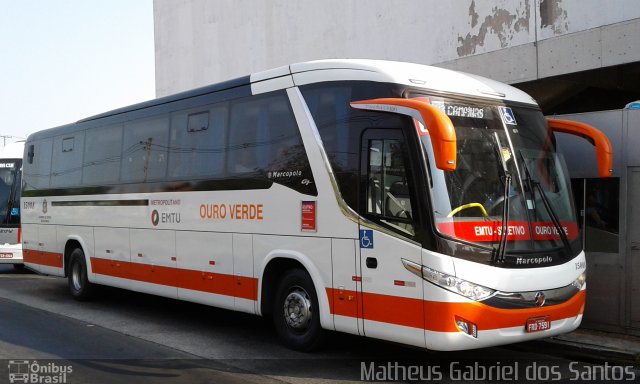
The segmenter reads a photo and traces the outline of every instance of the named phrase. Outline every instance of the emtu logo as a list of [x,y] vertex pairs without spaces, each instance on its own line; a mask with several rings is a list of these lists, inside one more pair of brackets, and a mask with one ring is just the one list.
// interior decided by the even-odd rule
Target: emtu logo
[[44,199],[42,205],[42,210],[43,214],[46,214],[48,210],[48,204],[46,199]]
[[160,216],[157,210],[153,210],[151,216],[151,221],[153,225],[153,226],[157,226],[159,223]]

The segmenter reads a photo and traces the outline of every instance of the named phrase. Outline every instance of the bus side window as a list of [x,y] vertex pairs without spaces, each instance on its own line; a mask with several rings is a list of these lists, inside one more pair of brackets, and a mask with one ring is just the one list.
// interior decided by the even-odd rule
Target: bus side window
[[57,188],[72,185],[81,184],[82,174],[84,140],[84,132],[77,132],[72,136],[64,135],[55,137],[53,142],[54,148],[52,156],[51,177],[51,187]]
[[24,169],[24,173],[30,176],[30,183],[25,187],[29,190],[46,189],[50,187],[51,162],[53,147],[53,138],[47,138],[49,139],[39,140],[34,142],[29,146],[27,156],[27,163]]
[[[232,103],[230,114],[229,137],[227,166],[230,174],[240,176],[244,174],[265,175],[271,171],[281,171],[286,170],[287,164],[282,164],[283,156],[294,147],[301,142],[296,123],[284,94],[278,93],[257,98],[253,98]],[[286,167],[283,169],[271,169],[275,167]]]
[[224,177],[225,140],[228,108],[226,102],[215,105],[210,105],[206,107],[193,110],[180,111],[172,114],[169,143],[170,152],[169,154],[168,175],[170,179],[220,179]]
[[[87,130],[85,138],[84,149],[84,155],[82,177],[82,181],[84,185],[101,185],[115,183],[119,181],[121,157],[119,156],[122,143],[122,125],[116,125],[112,126],[102,127]],[[114,153],[119,155],[114,156]]]
[[414,235],[413,217],[408,180],[403,158],[404,154],[403,141],[396,139],[374,139],[368,141],[368,156],[366,180],[366,214],[371,218],[386,224],[396,230],[405,234]]
[[235,101],[231,103],[228,129],[227,170],[230,177],[245,178],[267,179],[300,192],[311,195],[318,195],[309,163],[295,118],[285,92],[275,92],[270,94]]
[[229,176],[243,176],[247,174],[257,173],[259,168],[258,161],[256,157],[257,147],[256,137],[260,120],[261,110],[265,108],[260,97],[257,101],[252,98],[245,101],[232,103],[230,114],[230,120],[227,151],[227,164]]
[[136,121],[125,124],[124,132],[121,174],[122,181],[137,182],[144,182],[163,179],[166,175],[167,161],[167,154],[169,134],[169,117],[163,116],[140,121]]

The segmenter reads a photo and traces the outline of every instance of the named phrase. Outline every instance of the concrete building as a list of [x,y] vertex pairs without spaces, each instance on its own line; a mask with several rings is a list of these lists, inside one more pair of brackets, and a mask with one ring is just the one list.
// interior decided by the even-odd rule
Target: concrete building
[[[534,96],[547,113],[568,113],[621,108],[626,100],[640,99],[640,9],[636,0],[458,0],[448,1],[426,0],[272,0],[266,1],[244,0],[154,0],[156,59],[156,89],[159,96],[295,62],[327,58],[375,58],[431,64],[478,74],[519,86]],[[577,106],[573,100],[581,99]]]
[[[323,0],[154,0],[156,60],[156,93],[158,97],[263,70],[296,62],[328,58],[367,58],[396,60],[435,65],[482,75],[519,87],[532,95],[547,114],[561,114],[620,109],[632,100],[640,100],[640,8],[636,0]],[[632,321],[639,313],[631,298],[637,293],[638,286],[618,280],[632,273],[612,273],[599,277],[601,291],[596,303],[585,317],[585,324],[590,327],[636,333],[640,333],[640,321]],[[638,252],[626,252],[626,223],[616,226],[615,251],[607,250],[608,254],[616,256],[612,269],[640,265],[628,259]],[[625,172],[619,171],[609,188],[626,188]],[[574,183],[580,193],[587,187],[588,174],[579,174]],[[590,257],[600,263],[605,260],[594,251]],[[617,212],[607,220],[620,220]],[[608,302],[607,295],[622,299]],[[627,162],[619,157],[622,167]]]

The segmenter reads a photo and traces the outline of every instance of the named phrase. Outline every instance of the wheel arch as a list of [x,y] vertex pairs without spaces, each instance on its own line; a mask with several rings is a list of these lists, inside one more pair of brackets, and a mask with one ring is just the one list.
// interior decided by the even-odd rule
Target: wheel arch
[[87,267],[87,271],[88,277],[92,276],[91,264],[89,259],[89,255],[87,246],[84,240],[80,236],[72,235],[67,238],[65,243],[63,257],[63,261],[64,277],[68,276],[68,263],[70,256],[74,249],[79,248],[83,251]]
[[264,316],[271,314],[271,306],[275,297],[275,293],[277,289],[277,283],[280,277],[289,269],[298,268],[307,272],[310,276],[317,296],[320,314],[320,323],[323,329],[333,329],[333,326],[328,297],[326,293],[326,289],[327,285],[318,269],[315,265],[307,256],[300,252],[285,250],[274,250],[268,254],[263,261],[261,268],[260,278],[258,286],[258,314]]

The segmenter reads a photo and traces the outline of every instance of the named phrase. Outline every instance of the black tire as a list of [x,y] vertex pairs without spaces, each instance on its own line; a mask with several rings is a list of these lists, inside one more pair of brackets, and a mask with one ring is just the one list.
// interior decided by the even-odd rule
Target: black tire
[[13,264],[13,269],[17,272],[23,272],[25,271],[25,267],[24,264]]
[[75,248],[72,252],[69,258],[68,279],[68,286],[71,294],[77,301],[86,301],[91,298],[95,290],[95,286],[88,281],[88,276],[86,262],[84,252],[79,248]]
[[316,290],[308,273],[300,269],[292,269],[283,274],[277,289],[272,312],[274,326],[281,342],[287,347],[295,350],[307,352],[316,349],[321,345],[324,338],[324,333],[320,324],[320,315]]

